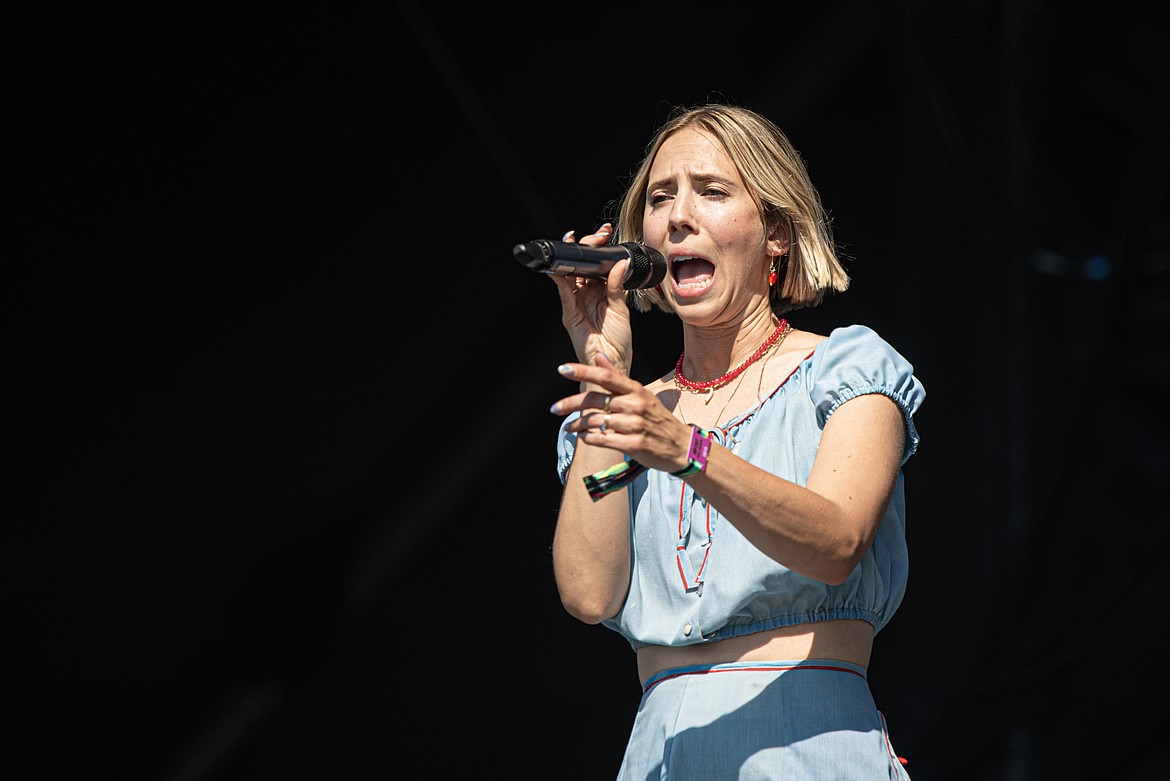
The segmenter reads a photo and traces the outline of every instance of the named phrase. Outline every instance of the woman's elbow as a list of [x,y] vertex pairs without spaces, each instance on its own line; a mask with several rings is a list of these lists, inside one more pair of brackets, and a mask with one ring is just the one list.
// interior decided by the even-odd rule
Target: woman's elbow
[[830,586],[838,586],[845,582],[853,572],[853,568],[847,568],[843,566],[836,566],[834,567],[826,568],[816,579],[820,580]]
[[854,572],[872,544],[872,539],[867,537],[841,540],[828,554],[822,562],[823,566],[819,568],[818,579],[831,586],[838,586],[845,582]]
[[622,587],[628,579],[628,572],[624,577],[619,573],[608,573],[602,577],[586,568],[582,568],[563,563],[559,565],[554,561],[554,577],[562,606],[573,618],[588,624],[597,624],[618,614],[625,597],[626,589]]
[[563,607],[572,617],[584,623],[593,625],[598,624],[611,617],[617,611],[612,611],[607,604],[599,600],[583,599],[570,599],[562,596],[561,602]]

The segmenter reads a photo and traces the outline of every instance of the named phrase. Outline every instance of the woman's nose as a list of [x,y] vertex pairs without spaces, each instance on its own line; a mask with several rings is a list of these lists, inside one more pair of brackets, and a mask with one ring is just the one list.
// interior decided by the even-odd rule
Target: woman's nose
[[673,201],[669,219],[670,223],[669,227],[672,232],[694,229],[692,206],[691,201],[689,196],[683,193],[679,193]]

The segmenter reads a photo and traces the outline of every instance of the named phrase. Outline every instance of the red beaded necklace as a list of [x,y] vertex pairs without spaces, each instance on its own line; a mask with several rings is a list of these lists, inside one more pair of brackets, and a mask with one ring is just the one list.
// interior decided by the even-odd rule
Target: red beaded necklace
[[676,364],[674,382],[679,387],[695,393],[710,393],[734,379],[760,358],[775,344],[791,330],[786,320],[781,318],[777,327],[763,344],[746,360],[733,370],[721,376],[708,381],[700,382],[695,382],[688,379],[682,374],[682,367],[685,356],[685,350],[680,356]]

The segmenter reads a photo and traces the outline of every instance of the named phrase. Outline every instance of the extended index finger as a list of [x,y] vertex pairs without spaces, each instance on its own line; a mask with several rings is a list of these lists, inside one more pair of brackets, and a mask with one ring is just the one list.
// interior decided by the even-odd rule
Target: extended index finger
[[572,362],[561,364],[558,368],[558,372],[566,378],[596,384],[615,394],[632,392],[641,387],[639,383],[614,368],[612,364],[604,354],[599,352],[593,357],[596,364],[592,366],[584,363]]

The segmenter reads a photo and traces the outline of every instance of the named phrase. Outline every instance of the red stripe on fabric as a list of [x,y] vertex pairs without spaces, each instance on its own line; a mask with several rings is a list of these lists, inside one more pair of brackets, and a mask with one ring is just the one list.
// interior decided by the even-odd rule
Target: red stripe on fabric
[[897,755],[893,749],[890,741],[887,723],[883,712],[879,711],[879,716],[881,721],[884,741],[889,757],[896,760],[903,766],[908,765],[908,759]]
[[705,551],[701,565],[695,578],[696,585],[702,580],[702,576],[707,562],[710,551],[710,546],[709,544]]

